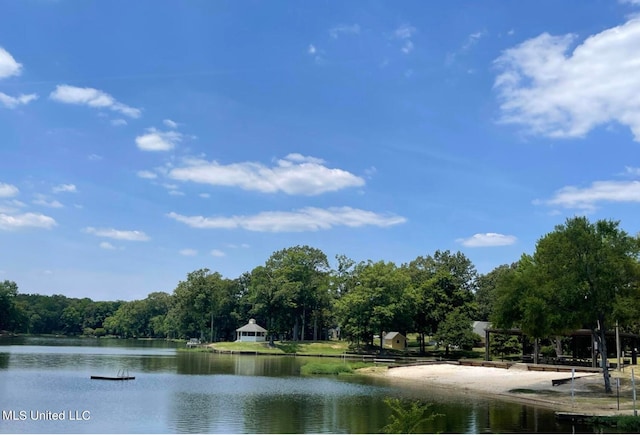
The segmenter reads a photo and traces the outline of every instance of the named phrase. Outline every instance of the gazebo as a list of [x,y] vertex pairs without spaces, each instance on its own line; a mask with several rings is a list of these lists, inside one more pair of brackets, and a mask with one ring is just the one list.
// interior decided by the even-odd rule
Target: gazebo
[[236,329],[236,342],[262,342],[266,341],[266,336],[267,330],[260,326],[256,323],[255,319],[250,319],[248,324],[240,328]]

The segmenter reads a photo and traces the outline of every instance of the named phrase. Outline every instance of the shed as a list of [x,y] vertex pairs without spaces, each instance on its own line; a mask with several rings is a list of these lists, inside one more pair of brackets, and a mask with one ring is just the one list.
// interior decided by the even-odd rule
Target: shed
[[485,344],[485,333],[486,329],[491,329],[492,327],[491,323],[490,322],[482,321],[474,321],[472,326],[473,328],[473,332],[477,334],[481,337],[481,343]]
[[399,350],[404,350],[407,346],[407,341],[405,336],[398,332],[388,332],[384,337],[384,347]]
[[236,341],[245,342],[262,342],[266,341],[266,336],[267,330],[260,326],[256,323],[255,319],[250,319],[248,324],[240,328],[236,329]]

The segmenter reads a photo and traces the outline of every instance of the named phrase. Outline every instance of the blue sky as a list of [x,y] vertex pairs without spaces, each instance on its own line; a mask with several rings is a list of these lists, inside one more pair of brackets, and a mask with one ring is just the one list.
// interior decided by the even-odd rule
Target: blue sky
[[107,1],[26,0],[0,1],[0,279],[16,280],[22,293],[61,294],[98,300],[139,299],[154,291],[172,291],[188,272],[206,267],[232,279],[261,264],[276,250],[306,244],[323,250],[332,261],[338,253],[355,259],[403,262],[441,250],[463,251],[483,274],[534,250],[536,240],[572,215],[620,220],[622,229],[637,234],[640,196],[640,0],[392,2],[194,1]]

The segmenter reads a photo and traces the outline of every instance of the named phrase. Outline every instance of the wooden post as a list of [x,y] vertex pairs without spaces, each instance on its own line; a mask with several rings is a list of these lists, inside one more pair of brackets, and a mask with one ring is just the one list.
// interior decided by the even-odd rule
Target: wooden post
[[490,333],[488,329],[485,329],[485,361],[490,361],[490,351],[489,353],[490,345]]
[[633,401],[633,406],[634,416],[637,416],[636,401],[636,389],[634,373],[634,369],[632,367],[631,374],[632,385]]
[[536,338],[534,340],[534,364],[538,364],[539,362],[538,356],[539,350],[539,340],[540,339]]
[[575,372],[575,368],[572,368],[571,387],[572,408],[572,410],[575,405],[574,396],[574,386]]
[[618,321],[616,321],[616,341],[617,361],[617,371],[621,371],[622,366],[621,365],[621,346],[619,332],[619,328]]

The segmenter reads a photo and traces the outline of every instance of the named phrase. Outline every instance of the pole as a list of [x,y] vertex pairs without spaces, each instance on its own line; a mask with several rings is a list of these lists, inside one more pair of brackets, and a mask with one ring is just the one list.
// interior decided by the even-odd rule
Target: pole
[[572,407],[573,409],[575,405],[574,400],[574,386],[575,372],[575,368],[572,368],[571,385],[571,395],[572,403]]
[[618,321],[616,321],[616,340],[617,360],[617,367],[618,371],[621,371],[621,346],[619,332],[619,328]]
[[636,403],[636,389],[634,373],[634,369],[632,367],[631,374],[632,385],[633,399],[633,404],[634,416],[637,416]]
[[620,378],[616,378],[617,396],[617,410],[619,411],[620,409],[619,396]]

